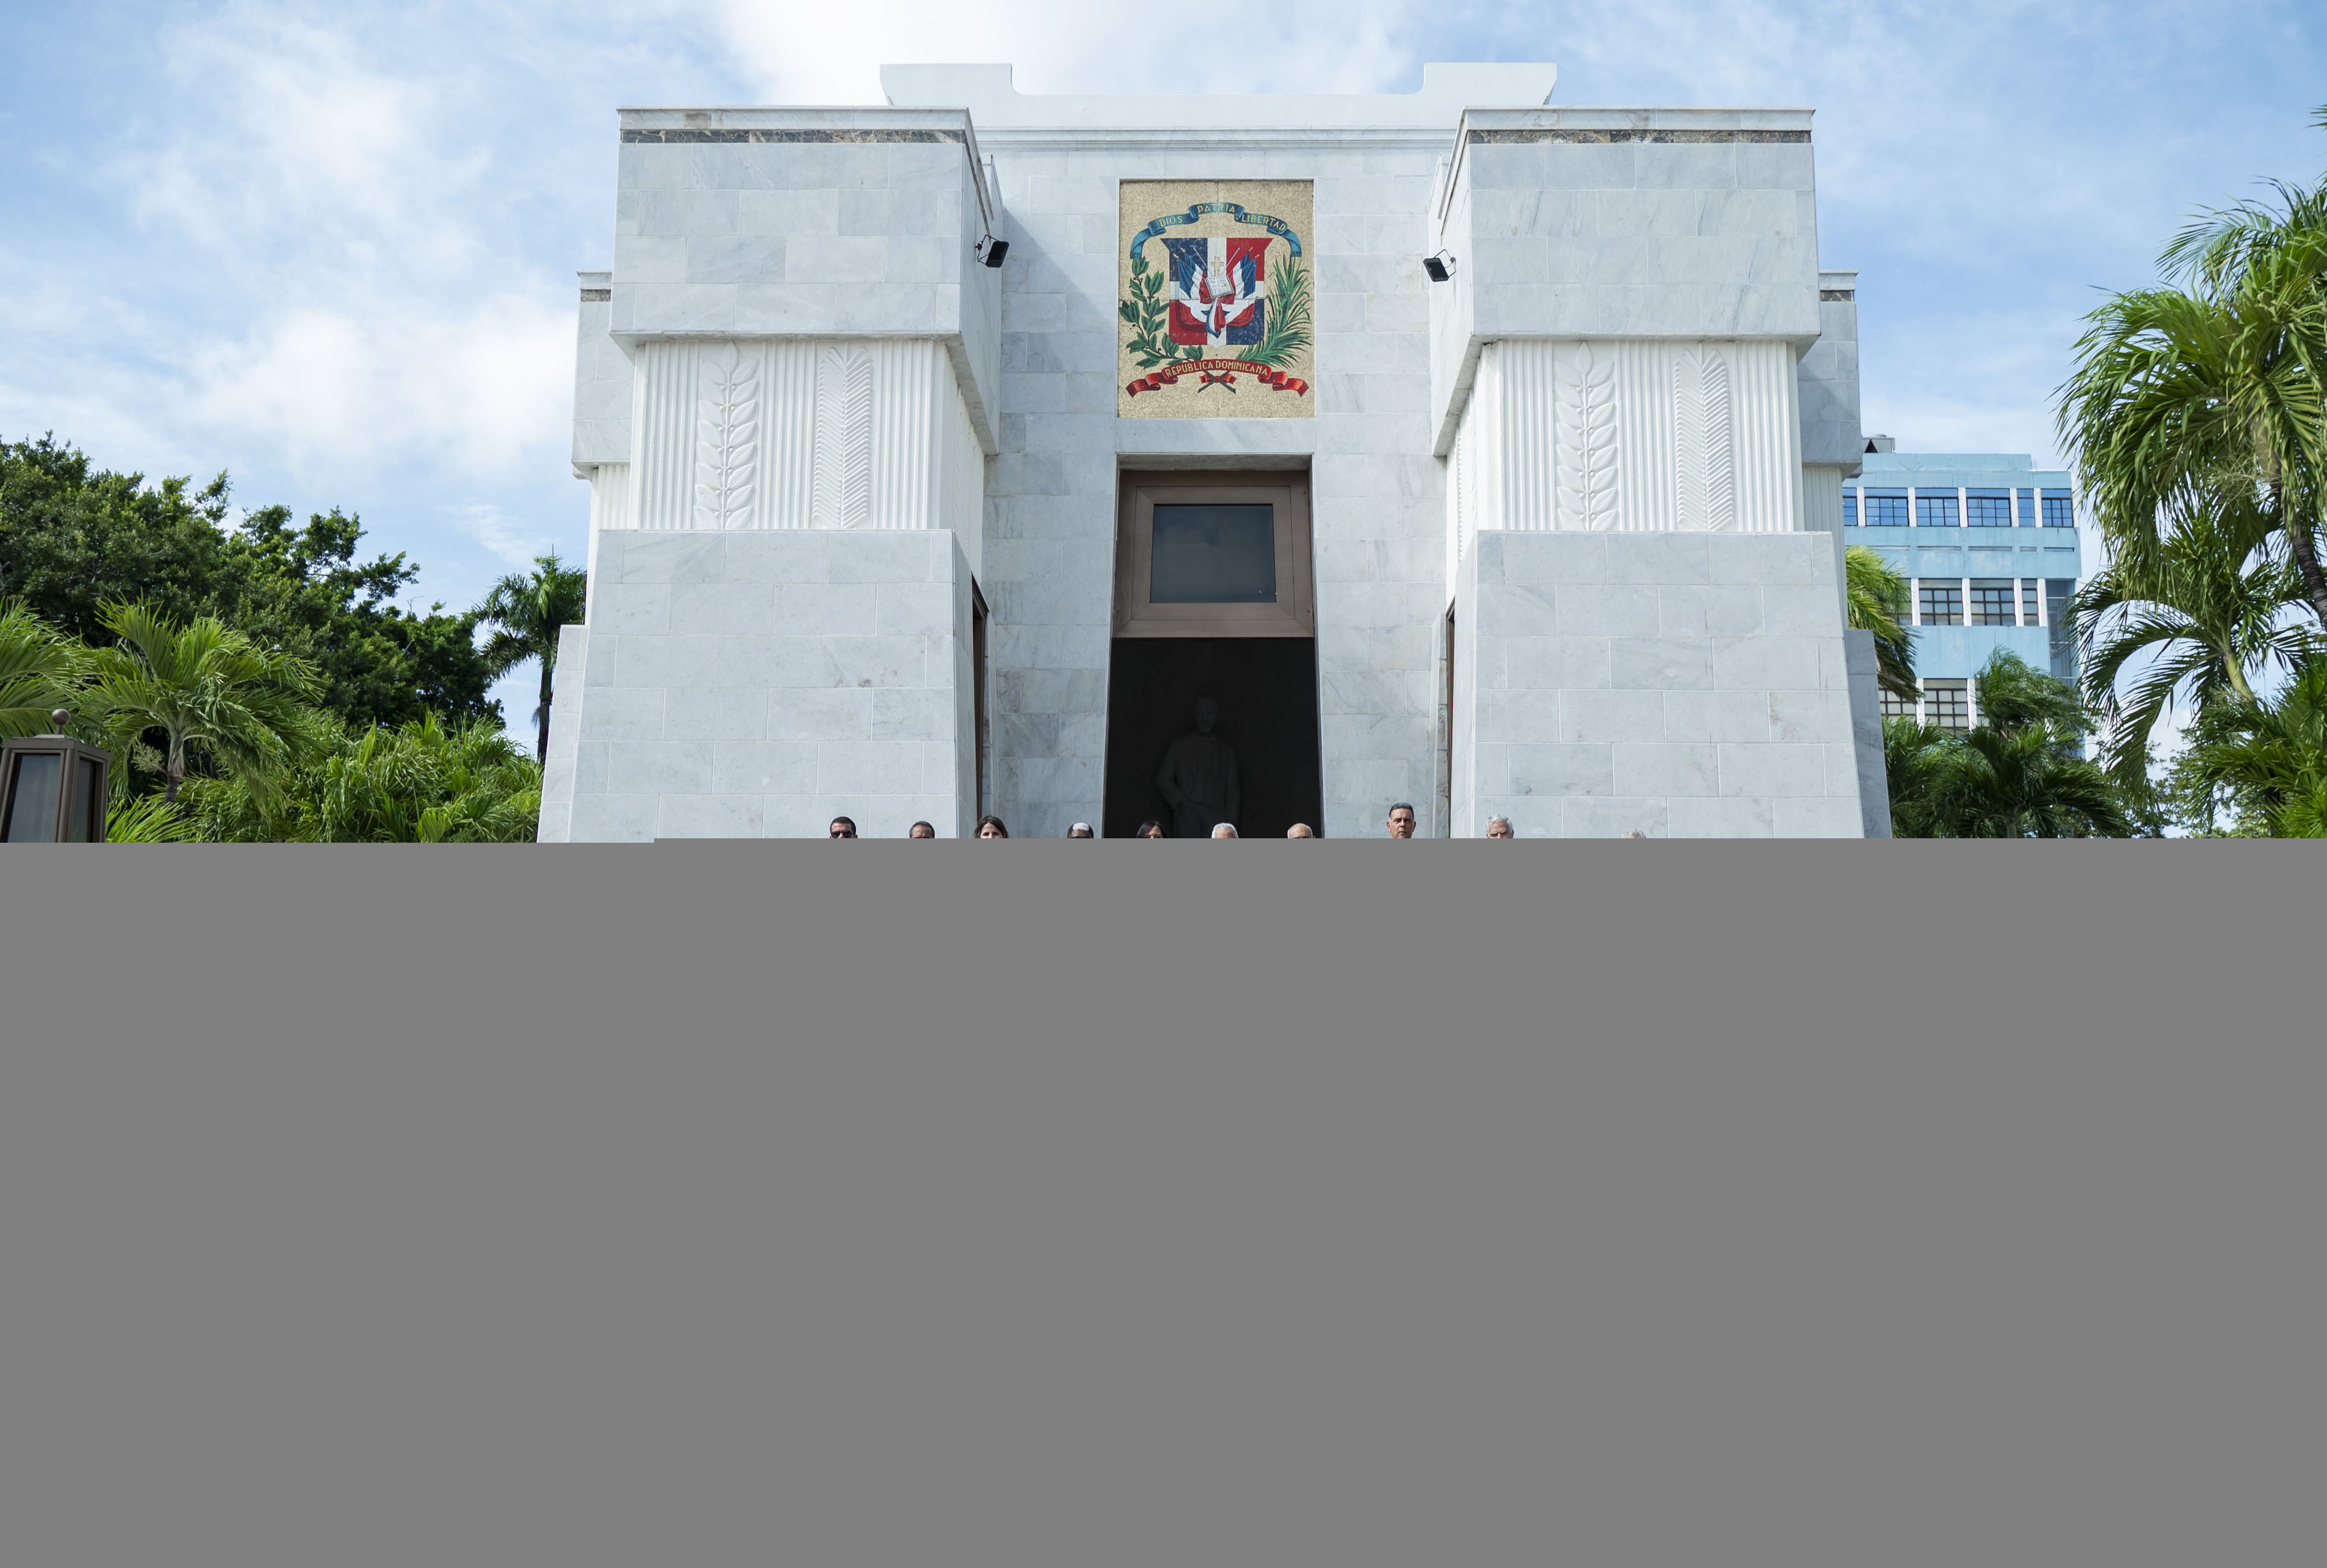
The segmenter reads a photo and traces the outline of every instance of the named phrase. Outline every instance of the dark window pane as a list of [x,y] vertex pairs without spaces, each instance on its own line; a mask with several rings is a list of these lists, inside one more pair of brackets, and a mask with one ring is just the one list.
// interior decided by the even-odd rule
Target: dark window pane
[[2075,521],[2071,499],[2064,495],[2045,495],[2042,499],[2043,527],[2073,527]]
[[103,822],[102,805],[98,796],[100,770],[96,760],[84,758],[77,763],[78,778],[73,795],[70,823],[67,835],[70,842],[92,842],[102,838],[102,833],[94,829]]
[[62,758],[56,752],[27,752],[19,754],[5,841],[11,843],[51,842],[54,835]]
[[2032,490],[2014,490],[2013,493],[2016,527],[2032,527],[2038,526],[2035,514],[2035,493]]
[[1936,728],[1965,732],[1970,728],[1967,682],[1961,680],[1932,680],[1924,683],[1925,723]]
[[1846,489],[1844,501],[1844,523],[1845,527],[1858,526],[1860,521],[1859,506],[1859,490],[1855,487]]
[[1881,691],[1881,713],[1884,719],[1902,718],[1914,721],[1918,716],[1916,705],[1912,700],[1902,698],[1886,688]]
[[1909,520],[1908,496],[1903,489],[1866,489],[1864,492],[1864,526],[1906,527]]
[[2046,617],[2050,628],[2049,648],[2052,675],[2071,681],[2077,677],[2077,645],[2074,628],[2070,623],[2069,602],[2076,588],[2073,579],[2051,579],[2044,581]]
[[1915,524],[1920,527],[1958,526],[1957,498],[1951,491],[1933,494],[1918,494],[1915,498]]
[[2006,490],[1970,490],[1966,497],[1966,525],[1973,527],[2011,527],[2011,492]]
[[1159,505],[1154,507],[1150,598],[1154,603],[1272,603],[1277,599],[1273,505]]
[[1920,617],[1923,624],[1961,624],[1963,621],[1963,601],[1960,584],[1950,582],[1939,583],[1924,583],[1919,585]]
[[1972,585],[1972,625],[2011,626],[2015,624],[2015,584],[2014,580],[1975,580]]

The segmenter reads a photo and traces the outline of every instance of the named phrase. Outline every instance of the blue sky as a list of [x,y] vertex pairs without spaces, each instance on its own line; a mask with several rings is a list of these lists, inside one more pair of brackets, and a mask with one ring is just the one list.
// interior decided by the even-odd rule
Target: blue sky
[[[718,0],[487,5],[85,4],[66,7],[0,0],[0,439],[53,430],[116,468],[234,476],[238,503],[359,510],[377,547],[407,552],[423,565],[422,595],[463,605],[538,550],[582,551],[587,499],[567,465],[575,270],[609,264],[616,105],[877,102],[883,61],[1010,60],[1027,92],[1412,90],[1425,60],[1553,60],[1562,104],[1808,106],[1816,109],[1823,263],[1859,270],[1865,424],[1909,450],[2023,452],[2054,459],[2048,401],[2093,290],[2145,282],[2158,247],[2191,208],[2248,195],[2259,176],[2314,180],[2327,165],[2327,135],[2308,126],[2327,92],[2327,6],[2269,0],[2123,5],[1635,0],[1472,5],[1433,0],[1256,1],[1219,13],[1223,46],[1206,56],[1158,8],[1051,0],[863,0],[843,6]],[[504,692],[514,720],[532,705],[522,671]]]

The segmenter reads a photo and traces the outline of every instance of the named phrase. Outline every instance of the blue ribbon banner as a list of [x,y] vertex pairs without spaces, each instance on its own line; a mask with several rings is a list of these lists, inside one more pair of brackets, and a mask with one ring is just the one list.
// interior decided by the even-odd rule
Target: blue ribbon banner
[[1183,213],[1157,218],[1136,234],[1130,243],[1128,255],[1135,257],[1144,243],[1162,234],[1169,227],[1191,225],[1206,214],[1226,214],[1238,223],[1265,228],[1271,235],[1286,239],[1294,257],[1302,255],[1302,244],[1296,233],[1282,219],[1248,212],[1238,204],[1226,202],[1202,202],[1190,205]]

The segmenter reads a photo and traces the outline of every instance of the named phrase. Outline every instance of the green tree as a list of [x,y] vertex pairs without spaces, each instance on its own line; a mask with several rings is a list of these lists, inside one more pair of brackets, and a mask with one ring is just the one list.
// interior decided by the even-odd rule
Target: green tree
[[2059,426],[2098,525],[2114,543],[2154,543],[2207,492],[2251,489],[2270,527],[2283,536],[2305,602],[2327,628],[2327,573],[2322,570],[2318,537],[2322,500],[2327,500],[2327,403],[2322,403],[2322,376],[2327,376],[2327,190],[2281,184],[2276,201],[2208,212],[2184,229],[2160,257],[2166,286],[2115,294],[2089,316],[2059,412]]
[[565,567],[554,553],[537,557],[533,574],[507,575],[492,588],[476,613],[480,621],[496,628],[482,653],[496,677],[530,658],[539,661],[539,704],[534,714],[537,730],[537,761],[546,761],[559,630],[565,625],[582,623],[584,615],[586,573]]
[[2134,825],[2113,779],[2080,751],[2088,723],[2075,688],[2000,649],[1974,679],[1980,725],[1966,733],[1945,732],[1904,718],[1885,721],[1884,740],[1895,837],[2048,838],[2126,835]]
[[220,841],[377,842],[530,842],[536,833],[541,779],[541,767],[491,723],[445,725],[432,714],[394,729],[374,728],[360,738],[343,738],[295,770],[277,793],[258,798],[235,779],[194,780],[188,788],[187,805],[201,836]]
[[1920,695],[1913,667],[1912,634],[1909,625],[1909,585],[1906,577],[1874,548],[1853,544],[1845,550],[1846,587],[1849,627],[1873,632],[1877,658],[1879,685],[1897,696],[1911,701]]
[[223,473],[196,491],[182,477],[148,485],[141,474],[100,471],[80,452],[45,437],[37,442],[0,444],[0,595],[18,596],[34,614],[75,639],[98,646],[113,640],[101,618],[108,603],[134,601],[180,624],[211,615],[266,649],[304,658],[317,670],[320,705],[351,727],[400,723],[433,710],[454,719],[499,719],[487,694],[492,677],[474,639],[475,616],[446,614],[439,603],[424,614],[397,606],[419,571],[400,554],[360,560],[360,521],[335,509],[297,527],[285,507],[260,508],[229,526],[229,481]]
[[2200,714],[2193,723],[2189,744],[2174,770],[2186,783],[2226,798],[2241,820],[2277,837],[2327,837],[2327,654],[2306,659],[2282,690],[2269,699],[2242,698],[2220,704]]
[[52,710],[74,705],[74,689],[84,660],[84,650],[78,642],[61,636],[17,603],[0,607],[0,738],[50,733]]
[[142,604],[115,603],[101,611],[100,624],[117,641],[89,654],[87,695],[103,715],[118,758],[129,758],[144,736],[155,737],[165,799],[173,804],[193,762],[209,762],[260,797],[276,791],[281,776],[306,751],[326,738],[333,726],[312,704],[318,686],[312,669],[295,658],[260,649],[210,616],[182,624]]
[[355,554],[363,534],[360,519],[335,509],[294,527],[289,509],[276,505],[248,513],[227,542],[220,591],[222,617],[265,646],[301,658],[318,672],[320,705],[353,729],[401,724],[433,711],[455,721],[499,719],[499,710],[486,696],[494,674],[475,642],[476,614],[447,614],[439,602],[424,616],[396,603],[419,574],[402,553],[360,561]]
[[2079,589],[2070,608],[2080,645],[2084,696],[2100,723],[2102,761],[2124,781],[2148,777],[2152,732],[2176,702],[2198,713],[2227,701],[2253,702],[2256,681],[2274,661],[2293,665],[2313,641],[2308,627],[2287,621],[2288,608],[2302,602],[2301,587],[2274,522],[2245,491],[2207,489],[2155,538],[2126,538],[2114,547],[2108,563]]

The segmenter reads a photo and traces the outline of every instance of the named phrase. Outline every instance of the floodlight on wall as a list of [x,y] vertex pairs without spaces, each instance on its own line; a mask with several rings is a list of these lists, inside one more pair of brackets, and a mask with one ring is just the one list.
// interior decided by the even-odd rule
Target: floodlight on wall
[[1434,283],[1443,283],[1451,280],[1456,269],[1456,260],[1443,248],[1440,252],[1424,258],[1423,265],[1429,280]]
[[51,713],[52,735],[10,740],[0,745],[0,843],[104,842],[106,835],[107,776],[111,753],[77,742],[64,733],[71,714],[61,708]]
[[974,250],[985,266],[997,269],[1003,266],[1009,248],[1008,241],[995,238],[989,234],[985,235]]

